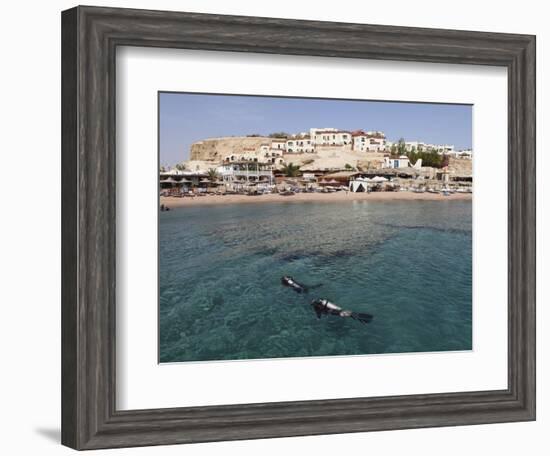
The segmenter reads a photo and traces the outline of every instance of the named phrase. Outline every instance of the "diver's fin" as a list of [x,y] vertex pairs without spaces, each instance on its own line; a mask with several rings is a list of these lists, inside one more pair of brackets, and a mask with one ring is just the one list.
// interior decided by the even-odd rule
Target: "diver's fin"
[[365,313],[361,313],[351,312],[351,313],[350,317],[362,323],[368,323],[372,321],[373,317],[371,314]]

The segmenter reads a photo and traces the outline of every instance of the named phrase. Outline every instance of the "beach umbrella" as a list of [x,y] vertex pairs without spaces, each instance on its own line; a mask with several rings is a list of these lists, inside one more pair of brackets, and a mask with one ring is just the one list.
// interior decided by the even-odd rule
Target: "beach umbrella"
[[172,184],[179,183],[176,180],[171,177],[168,178],[160,181],[160,183],[168,183]]
[[387,180],[387,179],[381,176],[376,176],[371,179],[371,182],[386,182]]

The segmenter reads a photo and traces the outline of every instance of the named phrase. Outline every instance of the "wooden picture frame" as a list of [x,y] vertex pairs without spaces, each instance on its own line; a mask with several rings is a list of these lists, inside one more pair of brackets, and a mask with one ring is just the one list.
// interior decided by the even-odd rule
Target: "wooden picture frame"
[[[78,7],[62,12],[62,443],[76,449],[88,449],[293,436],[535,420],[535,36],[353,24],[92,7]],[[115,51],[118,45],[299,55],[501,66],[508,69],[508,388],[504,390],[273,403],[120,411],[115,408],[115,232]]]

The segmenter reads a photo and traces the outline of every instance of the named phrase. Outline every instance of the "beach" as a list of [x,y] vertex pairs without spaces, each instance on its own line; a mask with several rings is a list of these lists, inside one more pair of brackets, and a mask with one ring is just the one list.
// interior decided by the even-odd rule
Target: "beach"
[[283,196],[276,194],[255,195],[253,196],[237,194],[231,195],[215,195],[211,194],[203,196],[187,197],[160,197],[160,204],[163,204],[169,208],[195,206],[208,205],[220,205],[235,204],[285,202],[325,202],[364,201],[408,201],[412,200],[425,201],[440,201],[465,200],[467,201],[472,199],[472,193],[455,193],[447,196],[436,193],[416,193],[407,191],[397,192],[377,192],[365,193],[359,192],[355,193],[351,192],[340,191],[332,193],[300,193],[290,196]]

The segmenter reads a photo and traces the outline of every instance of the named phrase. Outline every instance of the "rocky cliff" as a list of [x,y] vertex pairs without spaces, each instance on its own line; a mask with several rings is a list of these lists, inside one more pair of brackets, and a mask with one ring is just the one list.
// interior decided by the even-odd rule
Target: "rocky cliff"
[[190,150],[190,160],[197,161],[221,161],[225,156],[233,154],[254,154],[259,148],[261,144],[271,144],[271,139],[267,137],[226,137],[222,138],[217,138],[207,139],[193,143]]
[[449,171],[452,175],[461,176],[472,176],[472,160],[468,159],[459,159],[451,157],[449,160]]

